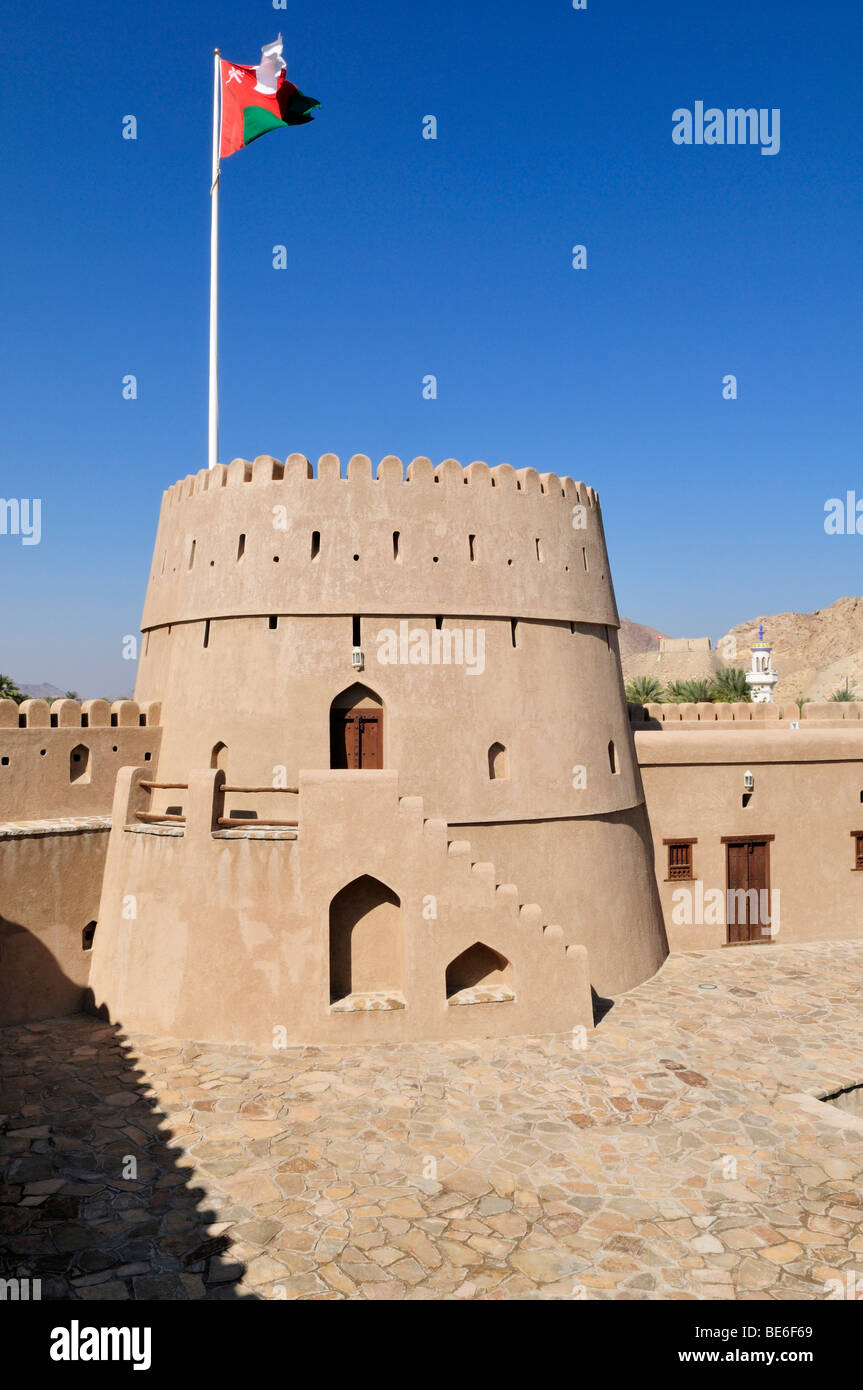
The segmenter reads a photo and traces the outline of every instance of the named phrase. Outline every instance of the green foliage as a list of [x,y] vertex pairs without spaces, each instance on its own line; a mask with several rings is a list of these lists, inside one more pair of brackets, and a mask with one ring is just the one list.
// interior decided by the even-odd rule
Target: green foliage
[[751,692],[746,680],[746,671],[742,668],[727,667],[718,671],[713,680],[713,701],[720,703],[751,702]]
[[69,690],[65,692],[64,698],[78,701],[82,698],[77,691]]
[[19,690],[12,678],[0,673],[0,698],[12,699],[19,704],[27,697],[24,693]]
[[627,683],[625,690],[627,701],[633,704],[661,703],[665,697],[663,688],[660,681],[653,676],[645,675],[640,675],[635,677]]
[[854,687],[849,687],[847,683],[845,687],[840,687],[828,696],[829,701],[836,702],[853,702],[858,698]]
[[673,703],[688,703],[713,702],[715,697],[713,683],[705,679],[687,679],[687,680],[671,682],[668,687],[667,699]]

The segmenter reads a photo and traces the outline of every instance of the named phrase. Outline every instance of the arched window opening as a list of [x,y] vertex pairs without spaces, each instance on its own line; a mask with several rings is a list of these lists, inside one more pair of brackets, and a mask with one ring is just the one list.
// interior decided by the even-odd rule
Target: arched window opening
[[70,756],[69,779],[71,783],[89,784],[91,780],[90,755],[89,749],[84,744],[78,744],[71,751]]
[[504,780],[509,778],[509,762],[506,746],[499,742],[494,742],[488,750],[488,767],[490,780]]

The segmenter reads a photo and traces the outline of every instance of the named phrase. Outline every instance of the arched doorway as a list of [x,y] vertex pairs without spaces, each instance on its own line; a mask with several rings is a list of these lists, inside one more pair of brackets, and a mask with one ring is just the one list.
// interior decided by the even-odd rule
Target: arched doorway
[[376,693],[360,683],[356,683],[333,699],[330,711],[330,729],[331,769],[382,769],[384,765],[383,703]]
[[403,984],[403,931],[400,899],[388,886],[368,875],[363,875],[342,888],[331,901],[329,916],[330,954],[330,1001],[336,1002],[353,995],[385,991],[401,991]]

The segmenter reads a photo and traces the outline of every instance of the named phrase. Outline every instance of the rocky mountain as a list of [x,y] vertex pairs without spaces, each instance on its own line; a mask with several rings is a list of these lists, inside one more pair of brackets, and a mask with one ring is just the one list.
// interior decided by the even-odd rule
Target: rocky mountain
[[[827,608],[809,613],[762,614],[739,624],[718,640],[709,652],[659,652],[659,631],[623,620],[620,641],[624,677],[627,681],[638,675],[652,675],[665,684],[673,680],[709,678],[722,666],[750,666],[750,647],[758,638],[759,624],[763,624],[765,639],[773,645],[773,664],[781,677],[775,691],[777,701],[792,700],[800,696],[815,700],[826,700],[835,689],[848,685],[863,695],[863,598],[843,597]],[[655,646],[648,639],[648,634],[656,638]]]
[[18,682],[18,689],[31,698],[39,698],[51,701],[65,696],[65,691],[49,683],[34,684]]
[[619,640],[620,652],[622,658],[652,651],[658,653],[660,638],[667,635],[649,627],[622,617],[619,633]]
[[720,646],[733,639],[742,655],[734,664],[748,666],[749,648],[757,638],[759,623],[763,624],[765,639],[773,645],[773,663],[781,678],[776,688],[777,699],[792,699],[803,696],[816,700],[826,700],[832,692],[846,684],[863,694],[863,598],[842,597],[827,608],[809,613],[786,612],[775,615],[763,615],[732,628]]

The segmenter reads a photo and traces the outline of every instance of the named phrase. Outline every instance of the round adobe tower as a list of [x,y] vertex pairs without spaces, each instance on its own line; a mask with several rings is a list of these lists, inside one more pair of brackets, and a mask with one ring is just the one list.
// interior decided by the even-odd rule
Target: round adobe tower
[[[164,495],[142,625],[144,643],[136,691],[138,701],[161,699],[163,732],[157,779],[182,783],[192,768],[220,766],[234,785],[296,785],[300,771],[357,765],[396,770],[402,792],[423,798],[426,815],[443,818],[561,924],[567,941],[587,947],[592,985],[602,995],[628,989],[656,972],[667,950],[652,868],[652,850],[623,691],[617,640],[618,620],[597,496],[581,484],[529,469],[416,459],[407,468],[390,456],[375,470],[364,455],[352,458],[342,478],[338,459],[326,454],[315,472],[304,456],[292,455],[284,465],[268,457],[203,471],[174,485]],[[230,809],[244,811],[239,794]]]

